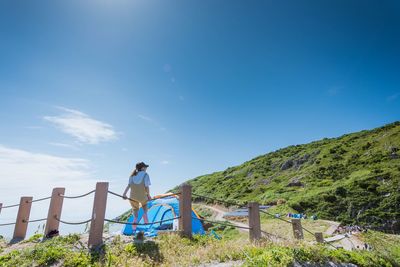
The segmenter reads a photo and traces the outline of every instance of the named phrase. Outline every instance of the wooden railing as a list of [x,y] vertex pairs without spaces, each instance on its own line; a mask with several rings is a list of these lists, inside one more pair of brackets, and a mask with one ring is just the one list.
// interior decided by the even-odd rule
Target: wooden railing
[[[35,200],[30,196],[21,197],[19,204],[5,206],[0,202],[0,215],[2,209],[18,207],[18,211],[15,223],[6,223],[0,224],[0,226],[14,225],[13,241],[16,242],[25,239],[29,223],[41,221],[46,221],[44,236],[48,236],[52,232],[58,232],[60,223],[76,225],[90,223],[88,246],[90,248],[97,247],[103,243],[103,233],[105,221],[109,222],[126,223],[105,218],[108,193],[121,198],[123,197],[116,193],[109,191],[109,182],[97,182],[95,190],[79,196],[65,196],[65,188],[54,188],[50,197]],[[91,194],[95,193],[91,218],[87,220],[79,222],[67,222],[62,220],[62,210],[64,199],[81,198]],[[192,187],[188,184],[183,184],[180,188],[180,192],[175,195],[179,195],[179,217],[173,218],[179,220],[179,234],[184,237],[192,238]],[[260,220],[260,212],[276,217],[263,210],[260,210],[259,203],[255,202],[251,202],[247,204],[248,212],[248,227],[241,227],[230,224],[230,226],[247,229],[249,232],[249,237],[252,242],[256,242],[260,240],[266,232],[262,231]],[[322,233],[313,233],[303,227],[300,219],[293,219],[289,221],[281,218],[277,218],[292,225],[294,238],[299,240],[304,239],[303,229],[315,236],[315,240],[319,243],[324,243]],[[33,220],[29,220],[30,216],[31,207],[34,202],[44,201],[50,199],[47,218]],[[204,221],[211,222],[217,224],[227,224],[221,222],[211,221],[200,218],[194,218]],[[194,196],[219,201],[209,197],[196,195]],[[135,225],[144,225],[136,223]]]

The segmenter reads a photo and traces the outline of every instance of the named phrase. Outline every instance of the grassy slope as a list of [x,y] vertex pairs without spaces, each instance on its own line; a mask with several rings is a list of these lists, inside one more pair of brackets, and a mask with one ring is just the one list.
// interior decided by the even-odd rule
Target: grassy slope
[[4,267],[25,266],[124,266],[193,266],[208,262],[243,261],[244,266],[291,266],[295,262],[325,263],[329,261],[340,263],[353,263],[359,266],[397,266],[393,259],[382,257],[378,252],[358,251],[331,250],[321,246],[312,247],[299,244],[282,246],[269,243],[262,243],[256,246],[239,239],[224,239],[220,240],[207,236],[196,236],[191,240],[181,238],[176,235],[161,236],[151,242],[144,244],[135,244],[131,242],[125,242],[117,237],[97,252],[91,252],[81,243],[79,235],[70,235],[65,237],[59,237],[43,242],[35,238],[29,240],[26,247],[8,252],[2,253],[0,248],[0,266]]
[[391,235],[373,231],[369,231],[361,235],[363,241],[367,243],[371,246],[382,255],[393,259],[394,262],[400,263],[400,235]]
[[[331,139],[325,139],[307,144],[292,146],[258,157],[239,166],[229,168],[224,171],[198,177],[188,182],[193,185],[193,191],[198,194],[233,201],[243,201],[256,200],[262,203],[285,203],[286,207],[301,212],[318,214],[322,218],[339,221],[349,224],[354,223],[400,230],[400,157],[395,158],[395,154],[400,155],[400,121],[373,130],[354,133]],[[292,182],[297,182],[297,186],[287,186]]]
[[[44,242],[39,241],[43,235],[37,234],[19,244],[10,247],[4,240],[0,238],[0,266],[132,266],[192,266],[212,262],[239,262],[246,266],[293,266],[294,262],[304,262],[313,263],[313,267],[329,262],[358,264],[356,266],[397,266],[400,261],[399,237],[371,231],[362,235],[364,240],[374,247],[374,251],[355,251],[333,250],[327,246],[313,246],[308,242],[299,242],[292,239],[291,226],[281,224],[276,220],[262,215],[262,229],[287,238],[283,241],[273,244],[267,240],[263,240],[257,245],[249,244],[248,233],[243,233],[231,227],[224,227],[216,226],[212,228],[223,239],[219,240],[210,235],[202,236],[196,236],[191,240],[174,235],[163,235],[145,244],[133,244],[131,238],[117,236],[111,239],[107,238],[107,243],[102,249],[96,252],[89,252],[86,246],[86,237],[75,235],[55,238]],[[302,223],[311,231],[325,231],[328,226],[319,220],[315,221],[306,220]],[[194,204],[199,213],[206,218],[213,219],[213,212],[201,205]],[[313,237],[306,234],[305,240],[312,241]]]

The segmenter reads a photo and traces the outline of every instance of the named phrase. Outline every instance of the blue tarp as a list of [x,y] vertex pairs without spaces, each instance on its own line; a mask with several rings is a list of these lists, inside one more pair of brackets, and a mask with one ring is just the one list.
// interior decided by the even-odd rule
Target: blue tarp
[[[230,212],[226,212],[223,217],[248,217],[248,208],[240,208]],[[259,206],[260,211],[261,210],[265,210],[271,207],[269,206],[262,205],[264,206]]]
[[[148,208],[148,215],[149,223],[157,222],[158,221],[171,219],[179,216],[179,201],[176,196],[171,196],[163,198],[150,200],[147,204]],[[178,219],[174,219],[176,220],[172,220],[160,223],[156,223],[149,225],[138,225],[135,231],[143,231],[146,236],[156,236],[159,230],[163,230],[172,229],[178,224]],[[194,211],[192,211],[192,232],[195,234],[204,234],[205,232],[201,222],[198,217]],[[126,223],[121,232],[125,235],[134,235],[132,225]],[[145,222],[142,217],[143,213],[142,207],[138,215],[139,221],[137,222],[141,224]],[[133,223],[134,219],[133,214],[128,219],[127,223]]]

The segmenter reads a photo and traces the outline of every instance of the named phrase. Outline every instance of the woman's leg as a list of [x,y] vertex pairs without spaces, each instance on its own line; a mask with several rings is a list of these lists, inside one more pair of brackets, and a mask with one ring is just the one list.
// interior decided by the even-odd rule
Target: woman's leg
[[134,217],[134,219],[133,223],[134,225],[132,225],[133,233],[136,231],[137,225],[134,224],[139,223],[138,222],[138,216],[139,206],[139,202],[135,201],[131,200],[133,201],[130,201],[130,202],[132,209],[132,213]]
[[133,220],[134,225],[132,225],[133,233],[136,231],[137,225],[134,224],[138,223],[138,210],[136,209],[133,210],[134,218],[134,222]]
[[142,205],[143,211],[143,217],[144,223],[147,223],[145,224],[149,223],[148,219],[147,210],[148,212],[147,203],[146,203]]

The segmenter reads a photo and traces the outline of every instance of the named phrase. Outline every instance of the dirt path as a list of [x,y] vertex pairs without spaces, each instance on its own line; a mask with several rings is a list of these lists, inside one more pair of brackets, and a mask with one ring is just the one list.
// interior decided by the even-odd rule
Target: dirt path
[[325,220],[321,220],[323,221],[330,224],[330,226],[325,232],[326,235],[332,236],[332,238],[341,236],[344,238],[342,238],[337,241],[331,242],[333,243],[344,248],[346,250],[352,250],[363,249],[364,245],[364,242],[363,242],[359,239],[357,235],[353,234],[337,235],[333,235],[335,231],[336,231],[340,224],[341,223],[333,221]]
[[329,224],[330,224],[330,226],[325,232],[325,234],[329,235],[333,235],[333,234],[337,229],[340,225],[340,223],[338,222],[326,220],[319,220],[325,222]]
[[[225,210],[221,208],[215,206],[203,205],[205,207],[213,211],[214,213],[214,220],[219,221],[226,221],[236,226],[243,227],[248,227],[248,225],[246,224],[230,220],[228,220],[223,217],[224,215],[228,210]],[[238,230],[246,232],[250,231],[248,229],[238,228]]]
[[[248,224],[235,221],[224,218],[224,214],[230,210],[222,206],[212,205],[214,206],[203,204],[199,204],[202,206],[213,211],[213,220],[218,221],[225,221],[230,223],[236,226],[243,227],[248,227]],[[340,246],[347,250],[354,250],[363,248],[364,244],[356,235],[345,235],[347,236],[337,241],[333,241],[332,244],[336,244],[336,246]],[[338,222],[327,220],[318,220],[326,223],[330,225],[325,232],[326,235],[334,237],[339,235],[333,235],[334,233],[341,224]],[[272,241],[277,242],[281,241],[286,239],[274,235],[268,236]],[[248,232],[250,230],[241,228],[236,228],[240,231],[244,232]]]
[[[347,250],[354,250],[363,248],[364,244],[356,235],[346,235],[346,237],[342,239],[331,243],[334,243],[342,247]],[[242,223],[235,221],[226,219],[222,216],[229,210],[218,206],[212,206],[203,204],[202,206],[209,209],[213,211],[214,220],[219,221],[225,221],[230,223],[236,226],[243,227],[248,227],[248,224]],[[329,224],[330,224],[329,228],[325,232],[325,234],[334,237],[333,233],[334,233],[341,223],[333,221],[325,220],[320,220]],[[237,228],[239,230],[244,232],[248,232],[248,229]],[[279,241],[278,239],[275,241]]]

